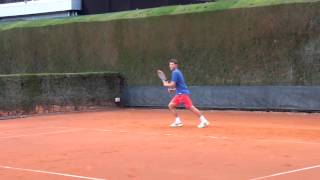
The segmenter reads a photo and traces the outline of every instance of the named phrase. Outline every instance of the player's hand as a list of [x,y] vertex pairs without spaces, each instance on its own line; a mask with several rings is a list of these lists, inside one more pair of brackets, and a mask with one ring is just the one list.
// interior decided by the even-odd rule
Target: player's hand
[[168,83],[168,81],[161,81],[163,82],[163,86],[166,86]]
[[177,88],[168,88],[168,92],[171,93],[175,93],[176,89]]

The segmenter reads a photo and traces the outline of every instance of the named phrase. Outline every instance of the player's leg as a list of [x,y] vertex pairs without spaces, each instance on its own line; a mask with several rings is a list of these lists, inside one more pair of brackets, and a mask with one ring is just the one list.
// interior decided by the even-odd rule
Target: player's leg
[[202,116],[203,116],[201,112],[194,106],[192,105],[191,107],[190,105],[188,109],[191,111],[200,118]]
[[168,103],[170,104],[168,106],[170,111],[171,111],[175,118],[179,118],[178,114],[176,110],[176,104],[172,103]]
[[171,101],[168,106],[170,111],[171,111],[175,118],[174,122],[169,126],[174,127],[179,127],[183,126],[183,125],[179,116],[176,110],[176,107],[180,104],[180,100],[179,96],[175,96]]
[[191,106],[189,109],[195,114],[198,115],[200,121],[200,125],[199,123],[198,128],[203,128],[209,125],[209,122],[204,116],[195,106]]
[[189,95],[185,95],[183,99],[183,103],[184,102],[186,108],[188,109],[192,112],[199,117],[200,123],[198,126],[198,128],[203,128],[209,125],[209,122],[199,110],[199,109],[194,106],[191,99],[190,99]]

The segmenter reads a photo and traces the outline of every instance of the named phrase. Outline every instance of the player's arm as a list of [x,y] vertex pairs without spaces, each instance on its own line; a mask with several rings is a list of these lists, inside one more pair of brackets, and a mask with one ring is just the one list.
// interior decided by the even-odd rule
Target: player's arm
[[174,88],[176,85],[177,84],[173,81],[167,82],[169,81],[163,81],[163,86],[171,88]]
[[170,88],[175,88],[176,87],[176,83],[178,79],[178,74],[174,72],[173,72],[172,76],[171,81],[165,81],[163,82],[163,86]]

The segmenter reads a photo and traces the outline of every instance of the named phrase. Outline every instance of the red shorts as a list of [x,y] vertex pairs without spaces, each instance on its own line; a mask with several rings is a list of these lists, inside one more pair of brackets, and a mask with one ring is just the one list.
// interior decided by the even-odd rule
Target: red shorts
[[193,106],[192,100],[190,98],[188,94],[183,94],[179,95],[175,95],[171,101],[170,103],[174,104],[176,106],[180,105],[182,103],[184,104],[187,109],[188,109],[192,106]]

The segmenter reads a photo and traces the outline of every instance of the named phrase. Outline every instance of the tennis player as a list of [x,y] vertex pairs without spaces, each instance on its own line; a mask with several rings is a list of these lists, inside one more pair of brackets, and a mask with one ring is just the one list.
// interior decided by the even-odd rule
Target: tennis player
[[208,121],[203,115],[193,104],[191,99],[190,98],[190,92],[184,80],[184,77],[182,73],[178,68],[178,61],[175,59],[170,59],[169,63],[169,67],[172,72],[171,78],[170,82],[166,81],[162,81],[164,86],[169,88],[169,90],[171,89],[175,89],[175,95],[172,99],[168,106],[170,111],[174,114],[175,118],[174,122],[169,126],[174,127],[181,127],[184,125],[183,124],[175,108],[181,104],[184,104],[185,108],[189,109],[191,111],[196,115],[199,117],[200,123],[197,127],[199,128],[203,128],[209,125]]

